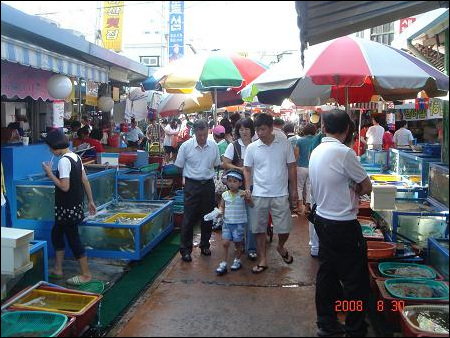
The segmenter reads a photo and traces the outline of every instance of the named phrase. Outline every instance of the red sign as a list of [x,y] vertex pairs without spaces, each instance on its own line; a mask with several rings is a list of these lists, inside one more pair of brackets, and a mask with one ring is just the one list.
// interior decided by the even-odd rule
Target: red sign
[[416,21],[416,18],[414,17],[408,17],[410,18],[405,18],[400,20],[400,33],[401,33],[411,24]]

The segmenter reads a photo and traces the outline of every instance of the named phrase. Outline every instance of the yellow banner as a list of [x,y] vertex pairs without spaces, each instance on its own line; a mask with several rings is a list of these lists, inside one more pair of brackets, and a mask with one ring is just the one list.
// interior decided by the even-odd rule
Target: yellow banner
[[122,33],[123,23],[124,1],[103,1],[103,24],[102,35],[103,47],[107,49],[111,49],[117,52],[122,51]]
[[98,96],[98,84],[92,81],[88,81],[90,80],[86,81],[86,97],[85,104],[91,106],[97,106]]
[[120,97],[119,88],[117,87],[113,87],[113,100],[117,102],[120,101]]

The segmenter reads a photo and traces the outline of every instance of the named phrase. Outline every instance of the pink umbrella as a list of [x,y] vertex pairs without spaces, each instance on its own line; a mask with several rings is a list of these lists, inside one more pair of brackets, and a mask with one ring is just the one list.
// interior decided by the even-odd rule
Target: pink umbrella
[[332,98],[342,104],[357,102],[369,102],[372,95],[379,95],[385,100],[397,100],[415,98],[420,91],[424,90],[429,97],[444,96],[448,92],[449,80],[447,76],[435,68],[403,51],[373,41],[349,37],[343,37],[312,47],[307,55],[305,71],[300,67],[300,59],[286,59],[268,70],[242,90],[242,96],[246,101],[256,95],[261,103],[279,104],[284,98],[288,97],[296,104],[302,106],[319,105]]

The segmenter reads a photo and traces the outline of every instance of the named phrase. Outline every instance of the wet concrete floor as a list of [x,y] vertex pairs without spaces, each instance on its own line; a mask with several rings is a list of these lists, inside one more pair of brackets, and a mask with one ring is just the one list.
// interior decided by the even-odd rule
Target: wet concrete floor
[[[217,276],[215,272],[223,252],[220,231],[214,232],[211,239],[212,256],[206,257],[200,254],[200,249],[195,248],[192,254],[193,259],[191,263],[183,262],[178,254],[138,302],[133,305],[107,336],[127,337],[148,336],[291,336],[316,336],[316,319],[314,298],[315,292],[315,279],[319,263],[317,259],[310,256],[309,246],[308,223],[304,215],[294,219],[294,227],[286,246],[294,258],[294,262],[288,266],[276,251],[277,239],[276,234],[272,243],[268,243],[269,268],[261,274],[252,274],[251,269],[256,263],[244,257],[243,268],[237,271],[229,271],[223,276]],[[199,241],[199,231],[196,231],[194,241]],[[371,328],[368,336],[375,337]]]

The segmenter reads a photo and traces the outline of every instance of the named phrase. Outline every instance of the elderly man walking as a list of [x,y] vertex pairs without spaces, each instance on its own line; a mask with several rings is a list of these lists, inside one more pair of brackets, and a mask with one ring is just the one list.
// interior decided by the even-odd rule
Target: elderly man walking
[[219,150],[217,144],[214,140],[208,139],[208,123],[204,120],[196,120],[193,125],[194,137],[188,140],[182,144],[179,150],[177,158],[174,164],[178,167],[183,169],[183,176],[185,180],[184,193],[184,215],[181,232],[180,253],[183,261],[188,262],[192,261],[191,255],[193,247],[193,227],[201,219],[201,238],[199,246],[202,254],[209,257],[211,254],[209,241],[212,233],[212,221],[204,221],[203,216],[212,211],[215,206],[215,187],[213,179],[216,172],[214,168],[221,164],[219,154]]

